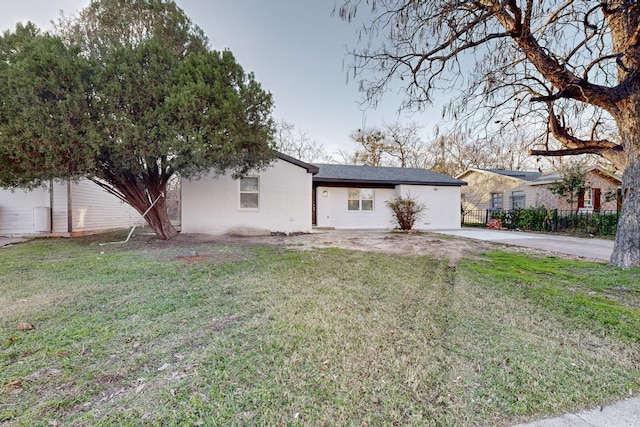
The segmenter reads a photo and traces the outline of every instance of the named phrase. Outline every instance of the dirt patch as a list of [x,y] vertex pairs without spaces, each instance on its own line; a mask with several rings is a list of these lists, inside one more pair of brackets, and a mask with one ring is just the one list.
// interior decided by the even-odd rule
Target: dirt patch
[[[312,233],[292,235],[252,236],[243,237],[223,235],[181,234],[169,243],[179,247],[186,247],[205,244],[215,244],[239,246],[278,246],[293,250],[308,250],[316,248],[336,248],[374,252],[407,256],[426,256],[436,259],[448,259],[451,265],[455,265],[461,258],[498,248],[510,250],[525,250],[525,248],[517,248],[506,245],[455,237],[445,236],[424,232],[414,234],[395,232],[384,230],[319,230]],[[208,255],[193,254],[176,258],[185,262],[194,262],[212,258]],[[165,242],[153,243],[163,245]]]
[[[426,232],[406,233],[387,230],[317,230],[308,234],[257,236],[192,234],[182,233],[167,242],[158,239],[148,230],[135,235],[125,246],[130,249],[138,248],[146,251],[164,253],[163,249],[178,249],[170,259],[186,263],[239,261],[246,259],[251,254],[241,249],[259,246],[274,246],[294,250],[308,250],[316,248],[336,248],[365,251],[406,256],[427,256],[431,258],[449,260],[450,266],[455,266],[460,259],[476,256],[485,252],[497,249],[543,256],[554,256],[570,259],[586,259],[581,257],[536,249]],[[219,252],[211,250],[212,244],[228,247],[225,251]]]

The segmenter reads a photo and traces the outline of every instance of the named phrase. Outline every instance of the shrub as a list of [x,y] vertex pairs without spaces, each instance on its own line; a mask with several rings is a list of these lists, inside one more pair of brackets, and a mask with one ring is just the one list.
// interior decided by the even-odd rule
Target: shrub
[[420,218],[422,213],[426,208],[424,204],[418,203],[415,198],[413,198],[409,195],[403,197],[397,193],[392,200],[386,202],[386,204],[392,211],[398,224],[398,228],[402,230],[412,230],[416,220]]

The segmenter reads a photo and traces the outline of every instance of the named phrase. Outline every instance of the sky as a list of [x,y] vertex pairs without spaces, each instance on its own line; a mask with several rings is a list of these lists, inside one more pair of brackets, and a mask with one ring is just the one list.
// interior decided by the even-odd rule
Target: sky
[[[402,99],[401,94],[389,93],[375,109],[361,105],[362,97],[358,90],[358,80],[348,76],[347,49],[357,47],[357,28],[332,15],[335,0],[176,0],[178,4],[196,25],[202,28],[208,37],[212,48],[216,50],[229,49],[247,72],[253,72],[263,88],[272,93],[275,103],[274,118],[279,121],[283,120],[295,126],[296,132],[304,132],[309,139],[323,145],[327,154],[333,154],[340,150],[350,152],[357,147],[348,135],[359,128],[381,126],[384,122],[388,123],[413,121],[422,124],[425,138],[430,138],[441,114],[441,106],[423,112],[397,114]],[[69,16],[88,5],[90,0],[0,0],[0,30],[14,30],[16,23],[31,21],[44,30],[51,29],[51,20],[56,21],[62,11]]]

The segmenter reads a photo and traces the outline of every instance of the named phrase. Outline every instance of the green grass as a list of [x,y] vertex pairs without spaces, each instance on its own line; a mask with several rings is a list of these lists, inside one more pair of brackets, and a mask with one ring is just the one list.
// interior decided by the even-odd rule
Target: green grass
[[490,262],[466,264],[477,284],[483,282],[483,278],[490,277],[491,286],[536,306],[542,306],[552,313],[568,317],[571,324],[578,324],[602,335],[612,335],[634,344],[640,343],[640,269],[624,273],[614,268],[602,265],[594,265],[590,267],[577,268],[575,262],[552,257],[532,259],[521,254],[495,252],[485,255]]
[[[610,402],[638,391],[640,379],[638,341],[640,321],[640,270],[615,270],[604,265],[497,252],[467,259],[452,269],[446,261],[337,250],[300,251],[295,248],[205,245],[189,247],[139,240],[120,246],[98,246],[99,241],[119,240],[117,235],[67,240],[39,240],[0,251],[0,386],[19,379],[21,386],[0,389],[0,424],[12,426],[93,425],[307,425],[416,425],[447,426],[504,425]],[[33,331],[17,332],[17,322],[34,323]],[[188,258],[196,252],[203,258]]]

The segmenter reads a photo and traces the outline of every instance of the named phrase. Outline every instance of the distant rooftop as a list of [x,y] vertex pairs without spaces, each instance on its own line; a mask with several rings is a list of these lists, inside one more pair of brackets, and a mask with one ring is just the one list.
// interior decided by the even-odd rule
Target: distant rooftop
[[463,186],[467,183],[443,174],[425,169],[411,168],[387,167],[378,167],[359,165],[316,164],[320,171],[313,178],[313,183],[344,183],[342,184],[355,183],[377,185],[396,185],[400,184],[413,185]]
[[514,178],[520,179],[524,181],[534,181],[543,175],[541,172],[533,171],[519,171],[500,169],[480,169],[487,172],[491,172],[497,174]]
[[559,171],[551,171],[540,174],[536,179],[535,179],[531,182],[534,184],[546,184],[551,182],[555,182],[561,180],[561,175]]

